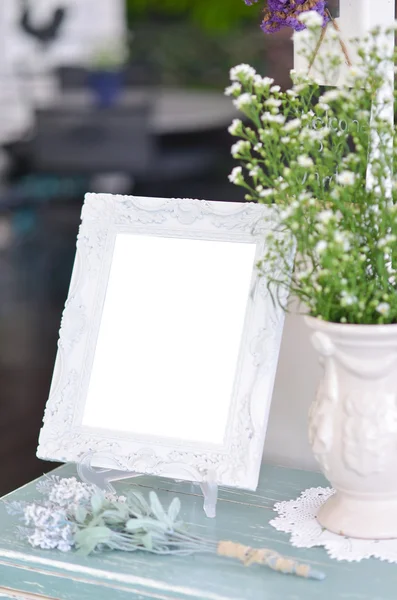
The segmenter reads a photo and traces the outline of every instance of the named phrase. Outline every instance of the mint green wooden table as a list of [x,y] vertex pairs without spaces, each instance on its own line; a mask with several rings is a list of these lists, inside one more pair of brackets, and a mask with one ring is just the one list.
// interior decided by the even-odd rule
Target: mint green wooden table
[[[246,568],[238,563],[209,555],[199,555],[183,558],[150,556],[140,553],[133,554],[111,553],[84,558],[72,553],[34,550],[15,536],[17,521],[6,513],[4,506],[0,506],[0,600],[41,600],[45,598],[67,600],[315,600],[397,600],[397,566],[374,560],[366,560],[357,564],[330,560],[322,548],[303,550],[290,547],[287,535],[276,531],[267,524],[274,515],[273,508],[274,502],[294,498],[307,487],[326,485],[322,475],[309,472],[264,466],[258,491],[253,493],[221,489],[217,517],[214,521],[206,518],[202,510],[202,499],[195,488],[189,484],[178,484],[162,479],[143,477],[128,484],[138,485],[142,492],[155,488],[166,505],[177,492],[182,500],[182,518],[197,532],[215,539],[231,539],[248,545],[273,548],[282,553],[311,563],[327,573],[327,579],[323,582],[309,581],[272,572],[260,567]],[[6,500],[32,501],[36,496],[35,481],[7,496]],[[55,471],[62,477],[76,475],[75,467],[68,465]],[[124,483],[117,488],[122,493],[128,485]]]

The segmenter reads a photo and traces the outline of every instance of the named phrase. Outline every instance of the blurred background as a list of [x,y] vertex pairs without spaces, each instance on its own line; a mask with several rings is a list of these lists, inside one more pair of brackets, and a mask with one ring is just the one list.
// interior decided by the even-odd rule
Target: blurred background
[[60,319],[70,280],[83,196],[88,191],[240,201],[244,195],[228,182],[227,176],[233,166],[229,150],[231,142],[226,130],[235,114],[231,100],[223,95],[231,66],[244,62],[254,65],[261,74],[271,76],[284,88],[289,82],[288,72],[292,65],[292,43],[289,29],[267,37],[260,31],[260,6],[249,8],[240,0],[54,0],[0,0],[0,469],[0,494],[4,494],[52,467],[35,458],[37,440],[54,364]]

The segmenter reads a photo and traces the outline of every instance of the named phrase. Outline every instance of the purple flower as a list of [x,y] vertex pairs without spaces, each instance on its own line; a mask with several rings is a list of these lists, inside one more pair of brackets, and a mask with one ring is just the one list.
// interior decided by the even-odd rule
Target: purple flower
[[[302,13],[310,11],[316,11],[322,16],[324,25],[328,22],[329,18],[326,8],[326,0],[268,0],[264,15],[264,18],[261,27],[265,33],[273,33],[278,31],[284,27],[289,27],[297,31],[305,30],[305,25],[298,20]],[[258,0],[244,0],[247,5],[251,5]]]

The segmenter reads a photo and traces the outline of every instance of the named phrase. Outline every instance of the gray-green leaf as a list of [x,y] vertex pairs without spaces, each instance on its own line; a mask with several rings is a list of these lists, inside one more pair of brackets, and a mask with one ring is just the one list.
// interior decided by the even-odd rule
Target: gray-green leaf
[[170,520],[174,523],[179,514],[181,508],[181,504],[179,498],[175,497],[172,501],[169,507],[168,512],[168,516]]
[[167,515],[161,504],[161,503],[157,495],[154,491],[151,491],[149,495],[150,503],[150,505],[152,512],[159,521],[168,523],[168,520]]
[[77,522],[77,523],[82,524],[84,523],[87,517],[87,513],[88,515],[86,508],[82,506],[78,506],[76,509],[75,514],[75,518]]
[[77,547],[81,552],[85,554],[89,554],[95,550],[98,545],[102,544],[106,544],[110,539],[112,533],[110,529],[106,527],[89,527],[85,529],[80,531],[75,535],[75,539]]
[[104,498],[102,494],[100,493],[96,493],[98,494],[94,494],[91,498],[91,506],[94,514],[98,514],[102,509],[104,506]]
[[149,532],[158,532],[165,533],[169,528],[167,522],[161,522],[149,517],[144,518],[130,519],[126,524],[125,529],[130,532],[142,530]]
[[152,551],[153,549],[153,541],[151,533],[149,533],[144,536],[143,536],[141,541],[142,541],[143,546],[149,551]]
[[144,529],[144,527],[142,524],[142,520],[138,518],[134,518],[127,521],[125,528],[127,531],[132,532],[142,529]]
[[149,505],[142,494],[138,491],[134,491],[127,494],[128,504],[136,511],[143,516],[149,515],[151,511]]

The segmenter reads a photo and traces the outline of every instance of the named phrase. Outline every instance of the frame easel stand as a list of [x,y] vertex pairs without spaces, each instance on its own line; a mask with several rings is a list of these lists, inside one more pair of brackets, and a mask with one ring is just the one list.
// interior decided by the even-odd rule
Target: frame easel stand
[[[81,460],[77,465],[77,471],[80,478],[83,482],[96,486],[104,491],[116,493],[113,483],[119,481],[136,478],[145,475],[132,471],[124,471],[119,469],[95,467],[95,458],[105,460],[110,463],[115,463],[115,458],[108,454],[90,452],[83,456]],[[204,497],[203,509],[207,517],[212,518],[216,517],[216,510],[218,495],[218,486],[216,482],[216,475],[214,471],[210,470],[204,473],[202,481],[193,481],[192,485],[199,486]]]

